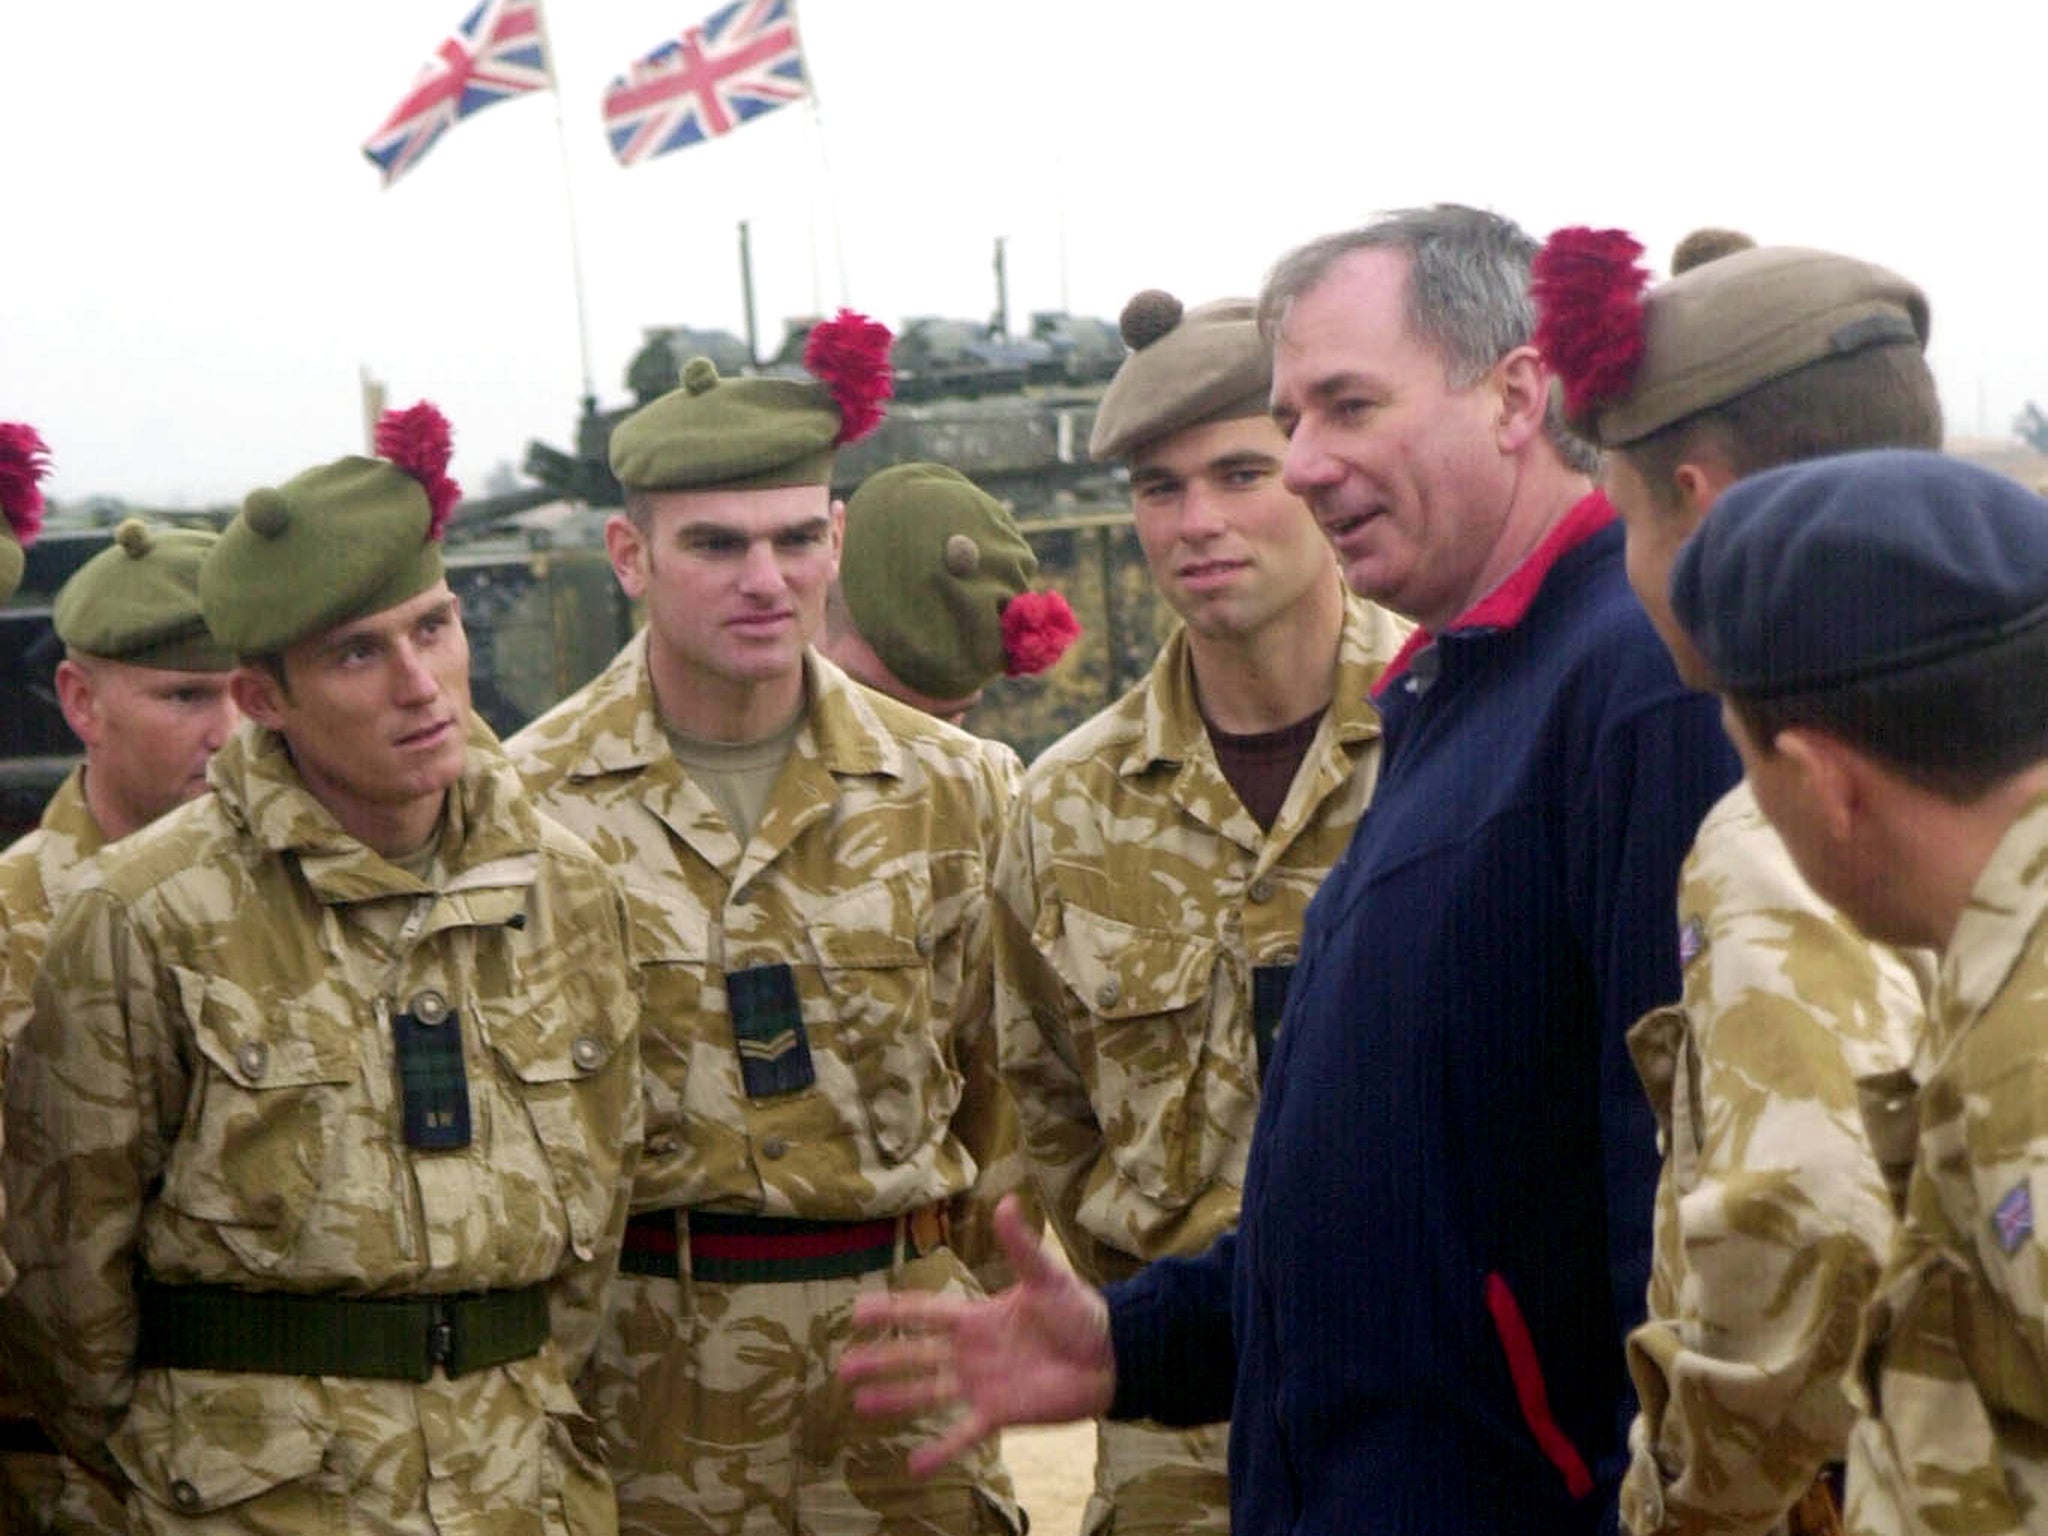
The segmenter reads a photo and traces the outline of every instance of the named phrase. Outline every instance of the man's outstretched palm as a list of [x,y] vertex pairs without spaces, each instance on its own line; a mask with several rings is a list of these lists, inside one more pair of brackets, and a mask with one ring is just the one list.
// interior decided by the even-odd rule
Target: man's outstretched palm
[[857,1411],[879,1417],[950,1406],[964,1410],[950,1429],[911,1457],[912,1472],[927,1474],[1005,1425],[1065,1422],[1099,1416],[1114,1396],[1114,1367],[1104,1298],[1061,1266],[1032,1238],[1015,1197],[1005,1197],[995,1213],[995,1231],[1019,1279],[1016,1285],[989,1299],[973,1301],[914,1293],[873,1293],[860,1297],[853,1313],[856,1327],[888,1336],[846,1349],[839,1366],[840,1377],[854,1387]]

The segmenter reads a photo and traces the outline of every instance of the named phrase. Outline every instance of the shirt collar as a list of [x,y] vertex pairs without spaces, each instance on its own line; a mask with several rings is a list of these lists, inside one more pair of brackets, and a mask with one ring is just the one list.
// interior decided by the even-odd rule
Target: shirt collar
[[[1601,490],[1596,489],[1579,500],[1505,579],[1495,586],[1448,626],[1445,635],[1471,631],[1513,629],[1525,618],[1549,573],[1564,556],[1615,521],[1616,511]],[[1416,657],[1440,638],[1418,625],[1371,690],[1377,700],[1407,671]]]

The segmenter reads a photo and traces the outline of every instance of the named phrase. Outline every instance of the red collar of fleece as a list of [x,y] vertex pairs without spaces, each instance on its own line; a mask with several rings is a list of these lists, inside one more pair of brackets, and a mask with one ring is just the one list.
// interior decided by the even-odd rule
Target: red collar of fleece
[[[1474,629],[1511,629],[1521,622],[1552,568],[1566,554],[1614,522],[1617,513],[1602,491],[1596,489],[1576,503],[1510,575],[1451,623],[1445,633]],[[1435,642],[1436,636],[1418,626],[1370,690],[1377,700],[1405,673],[1416,654]]]

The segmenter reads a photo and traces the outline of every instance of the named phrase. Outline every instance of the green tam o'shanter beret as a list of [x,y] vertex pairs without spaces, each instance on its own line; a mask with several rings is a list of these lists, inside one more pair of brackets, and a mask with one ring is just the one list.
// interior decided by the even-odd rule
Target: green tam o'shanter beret
[[865,480],[848,504],[840,576],[841,595],[863,639],[898,679],[934,699],[952,700],[976,693],[998,675],[1033,673],[1049,668],[1080,633],[1070,608],[1058,593],[1030,590],[1038,562],[1014,521],[1000,503],[952,468],[930,463],[907,463],[882,470]]
[[356,618],[383,611],[432,587],[445,574],[439,541],[461,491],[446,472],[451,446],[450,428],[438,409],[424,402],[403,411],[386,411],[375,432],[379,457],[350,456],[307,470],[279,487],[253,490],[201,568],[198,593],[207,624],[221,644],[241,657],[276,654],[292,643]]
[[628,416],[612,433],[609,451],[611,469],[623,487],[633,491],[748,489],[830,484],[835,449],[866,435],[880,420],[894,383],[888,356],[892,338],[887,327],[847,309],[813,328],[805,347],[804,364],[812,378],[750,377],[724,380],[708,357],[692,358],[684,367],[681,385]]
[[1132,349],[1110,384],[1098,408],[1088,451],[1093,460],[1130,459],[1135,449],[1194,425],[1268,414],[1272,366],[1271,347],[1259,333],[1255,303],[1249,299],[1222,299],[1184,311],[1178,299],[1160,290],[1144,290],[1127,302],[1119,323],[1124,342]]
[[0,423],[0,603],[11,597],[19,584],[25,564],[25,549],[35,541],[42,524],[44,500],[38,485],[49,469],[48,447],[34,428],[22,423]]
[[1558,230],[1534,260],[1531,289],[1538,307],[1536,344],[1563,384],[1567,414],[1575,429],[1607,448],[1621,447],[1824,359],[1880,346],[1910,344],[1924,350],[1931,325],[1927,300],[1918,287],[1884,268],[1845,256],[1805,248],[1760,246],[1721,254],[1642,294],[1649,275],[1634,263],[1642,247],[1621,231]]
[[210,634],[201,612],[198,589],[201,565],[219,537],[205,530],[152,527],[132,517],[118,525],[114,542],[71,575],[57,595],[52,619],[58,636],[73,652],[171,671],[218,672],[232,668],[235,657]]

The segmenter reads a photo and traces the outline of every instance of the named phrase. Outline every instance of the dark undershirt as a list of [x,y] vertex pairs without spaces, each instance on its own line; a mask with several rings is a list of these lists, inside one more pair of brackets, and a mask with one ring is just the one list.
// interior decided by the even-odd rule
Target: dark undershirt
[[1297,771],[1316,734],[1327,705],[1299,721],[1275,730],[1245,735],[1224,732],[1204,715],[1204,724],[1223,775],[1262,831],[1269,831],[1284,804]]

